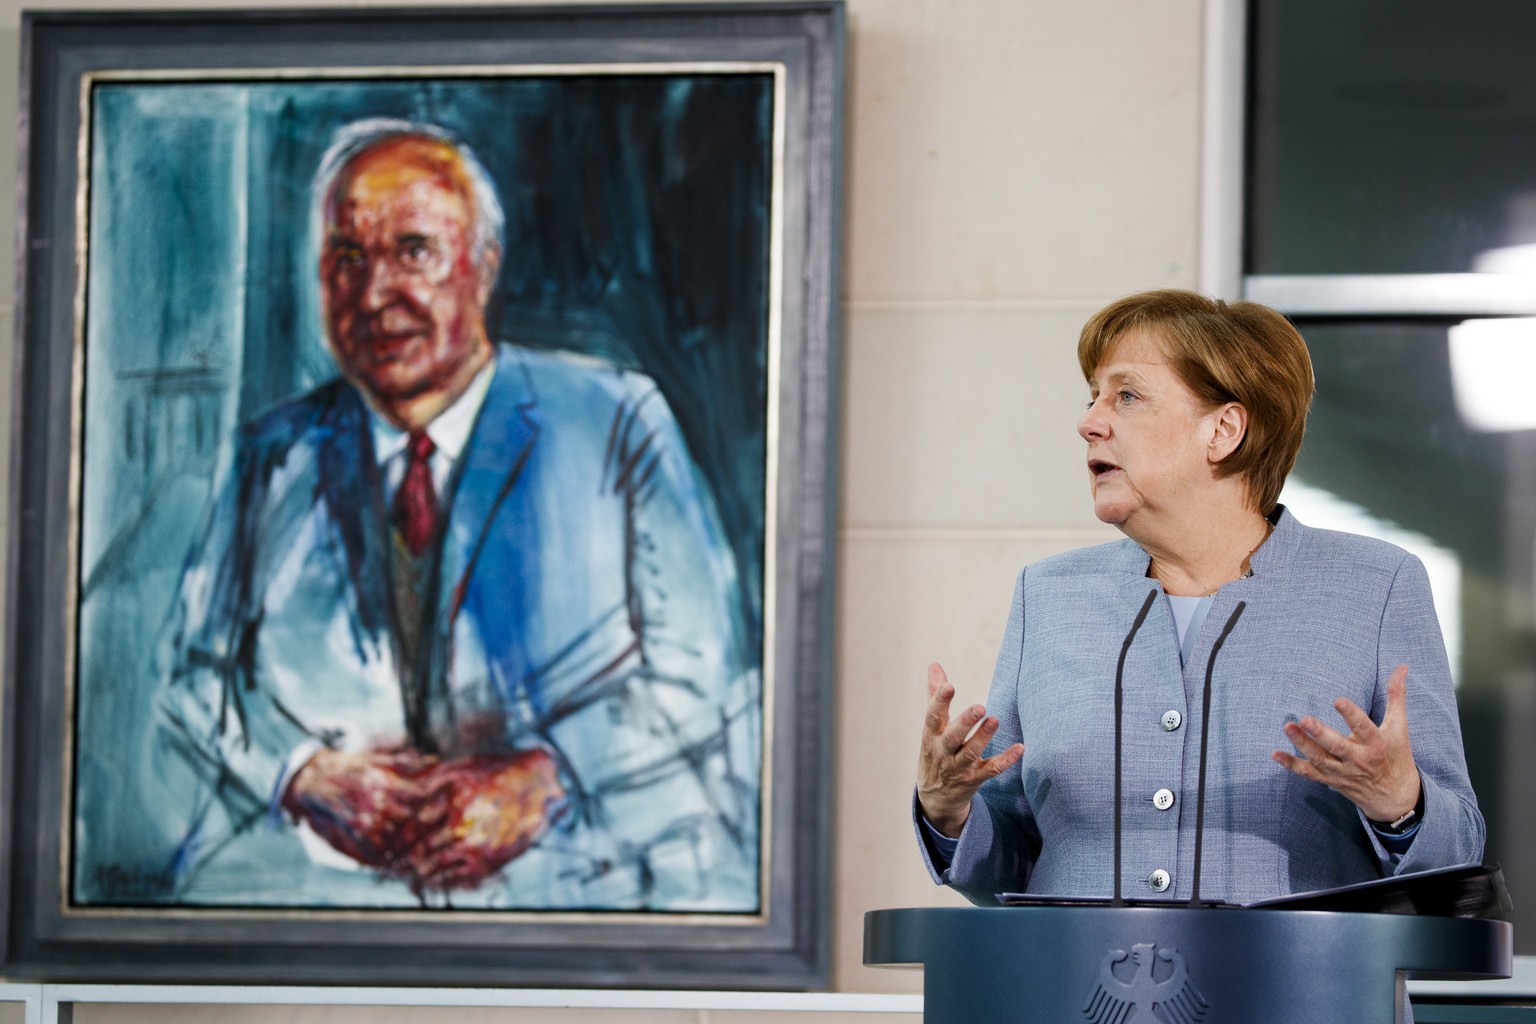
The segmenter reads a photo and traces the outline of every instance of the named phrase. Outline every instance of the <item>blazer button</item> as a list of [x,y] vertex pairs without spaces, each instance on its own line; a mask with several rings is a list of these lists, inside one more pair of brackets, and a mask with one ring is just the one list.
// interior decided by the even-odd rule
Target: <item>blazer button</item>
[[1174,794],[1169,788],[1161,788],[1154,793],[1152,802],[1157,809],[1164,812],[1174,806],[1175,798]]
[[1160,869],[1155,869],[1148,878],[1148,883],[1153,891],[1161,893],[1167,890],[1171,883],[1171,876],[1166,870]]
[[1170,732],[1178,729],[1182,723],[1182,715],[1178,710],[1170,709],[1161,715],[1161,724],[1164,730]]

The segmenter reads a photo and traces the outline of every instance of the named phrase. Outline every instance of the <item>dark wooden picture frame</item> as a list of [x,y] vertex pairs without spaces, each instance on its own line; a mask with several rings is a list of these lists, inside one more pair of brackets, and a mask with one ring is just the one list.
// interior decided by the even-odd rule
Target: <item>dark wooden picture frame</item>
[[[0,971],[11,978],[796,989],[825,985],[828,956],[831,627],[843,7],[827,2],[345,11],[25,13],[23,20],[23,144],[9,584],[9,652],[0,753],[0,888],[6,900]],[[176,679],[185,624],[153,637],[166,606],[203,605],[196,545],[217,532],[216,492],[250,453],[241,446],[339,382],[323,345],[288,340],[320,331],[310,210],[322,136],[380,116],[441,125],[483,157],[506,210],[507,239],[486,319],[532,353],[528,366],[579,364],[656,393],[709,509],[689,517],[715,523],[755,698],[746,711],[719,715],[756,753],[745,762],[719,738],[690,739],[670,758],[723,792],[745,793],[750,897],[720,900],[656,882],[656,863],[644,860],[645,896],[542,901],[537,885],[475,901],[490,880],[452,887],[411,876],[412,905],[394,868],[367,861],[377,888],[342,900],[324,885],[270,892],[239,878],[278,848],[257,846],[210,890],[189,897],[178,873],[210,847],[202,833],[173,847],[167,867],[149,825],[180,781],[139,755],[167,748],[162,689]],[[164,104],[206,112],[231,95],[242,135],[237,157],[221,157],[218,114],[179,134],[152,118]],[[282,806],[246,786],[240,836],[281,829]],[[223,797],[236,770],[203,754],[203,786]],[[210,319],[198,304],[238,275],[241,296]],[[684,863],[731,867],[731,856],[697,839]],[[231,189],[241,194],[238,238],[217,222]],[[588,814],[567,782],[558,824]],[[528,725],[570,767],[557,730]]]

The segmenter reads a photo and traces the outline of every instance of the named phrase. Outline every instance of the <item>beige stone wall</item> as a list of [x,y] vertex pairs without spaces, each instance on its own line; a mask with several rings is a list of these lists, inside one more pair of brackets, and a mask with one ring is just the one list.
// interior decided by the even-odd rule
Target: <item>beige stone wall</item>
[[[918,973],[864,969],[860,954],[862,913],[877,907],[956,904],[958,898],[929,884],[912,846],[906,815],[927,661],[944,661],[965,700],[983,698],[1015,573],[1028,560],[1110,535],[1092,517],[1075,423],[1086,396],[1072,353],[1076,330],[1092,311],[1119,295],[1149,287],[1195,285],[1197,259],[1202,6],[1195,0],[849,0],[846,227],[840,478],[835,775],[826,781],[835,799],[834,986],[838,991],[918,992]],[[260,1022],[431,1021],[622,1019],[643,1024],[755,1024],[789,1016],[714,1012],[420,1011],[263,1008],[218,1011],[219,1020]],[[0,0],[0,109],[15,109],[19,41],[17,0]],[[76,1011],[81,1024],[205,1019],[186,1008],[98,1007]],[[0,363],[8,366],[12,307],[9,245],[0,247]],[[797,1018],[817,1024],[880,1020],[877,1016],[827,1014]],[[14,204],[0,203],[0,237],[13,237]],[[0,188],[9,196],[14,157],[0,160]],[[6,121],[0,147],[14,153],[14,129]],[[0,451],[8,448],[9,415],[0,415]]]

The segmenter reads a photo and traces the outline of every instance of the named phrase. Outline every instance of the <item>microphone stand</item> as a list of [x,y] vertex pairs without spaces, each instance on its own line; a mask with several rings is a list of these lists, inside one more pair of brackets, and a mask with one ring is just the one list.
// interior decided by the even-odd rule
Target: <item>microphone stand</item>
[[1239,601],[1215,642],[1208,660],[1202,699],[1201,737],[1199,755],[1195,846],[1190,907],[1201,906],[1199,894],[1203,847],[1203,835],[1208,755],[1208,744],[1213,671],[1217,655],[1246,607],[1246,602]]
[[1146,619],[1159,591],[1154,589],[1149,591],[1128,633],[1123,641],[1116,672],[1114,695],[1114,871],[1112,907],[1123,907],[1121,855],[1122,833],[1122,750],[1123,672],[1129,649],[1134,638]]
[[[1122,894],[1122,792],[1124,668],[1132,642],[1145,621],[1158,594],[1157,589],[1148,593],[1123,642],[1117,665],[1114,696],[1114,868],[1112,907],[1125,906]],[[1214,644],[1208,660],[1202,697],[1201,733],[1199,755],[1194,866],[1193,864],[1191,907],[1200,907],[1199,888],[1201,875],[1211,699],[1215,660],[1246,607],[1246,602],[1239,600]]]

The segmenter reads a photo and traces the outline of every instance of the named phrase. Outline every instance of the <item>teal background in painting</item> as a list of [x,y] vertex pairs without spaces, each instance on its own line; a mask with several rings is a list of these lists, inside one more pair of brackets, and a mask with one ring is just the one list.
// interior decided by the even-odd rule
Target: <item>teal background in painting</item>
[[497,337],[534,347],[587,352],[648,373],[665,393],[720,509],[742,581],[741,616],[753,651],[761,652],[772,80],[767,76],[718,74],[316,82],[97,84],[92,95],[80,552],[81,586],[74,792],[73,902],[80,906],[165,903],[176,835],[161,833],[153,808],[192,799],[192,781],[154,773],[152,702],[161,669],[157,648],[189,545],[204,521],[210,490],[234,425],[336,374],[320,333],[310,177],[337,128],[358,118],[388,116],[435,122],[465,140],[491,172],[508,215],[506,252],[490,318]]

